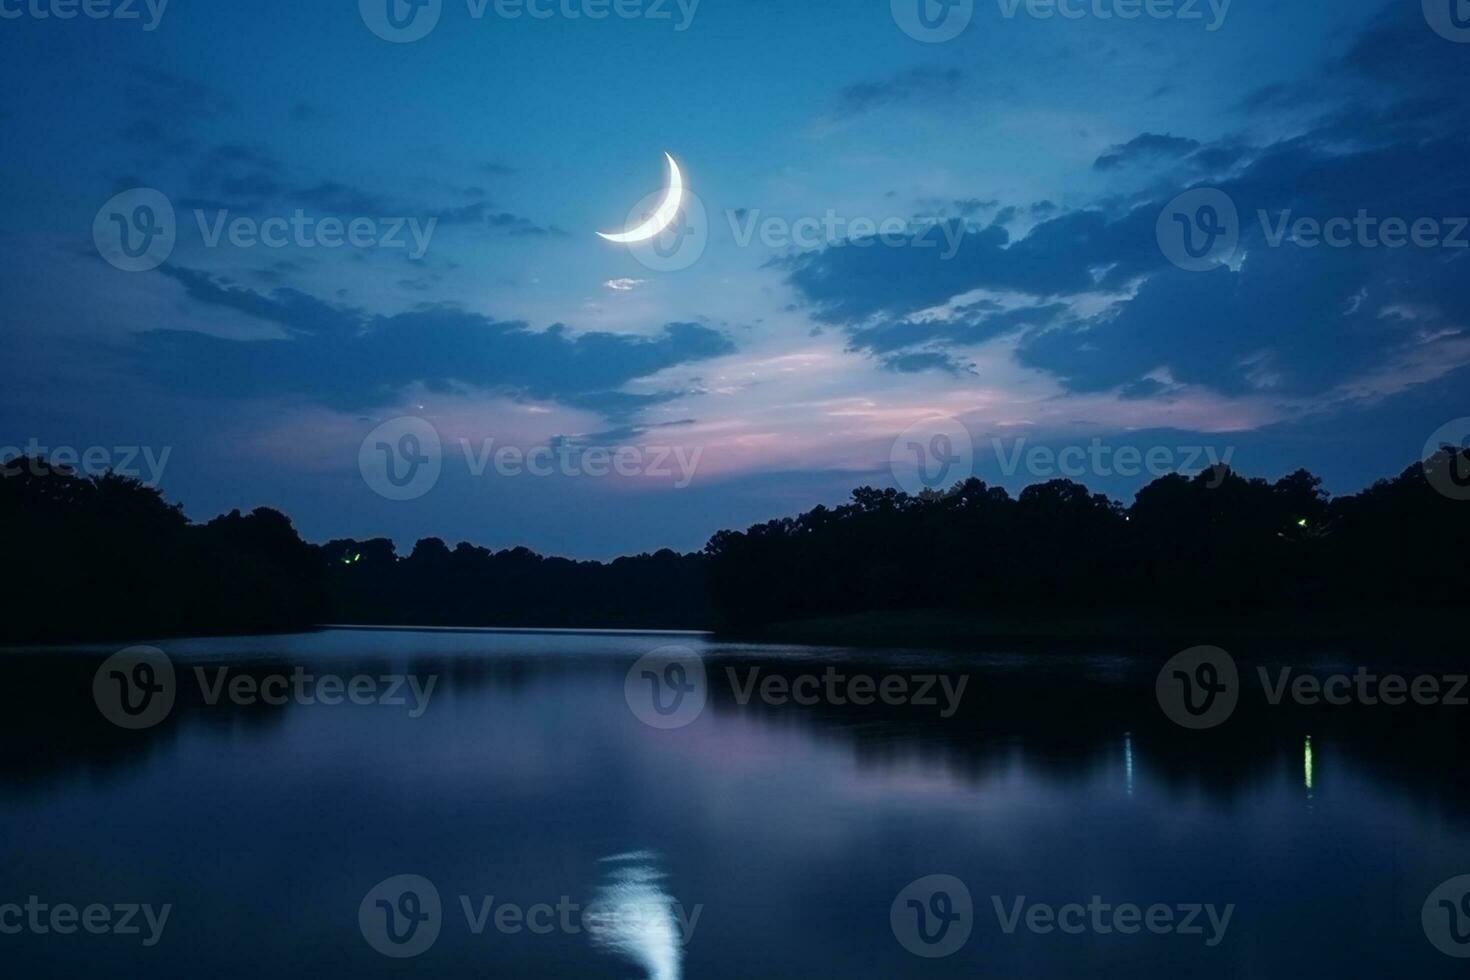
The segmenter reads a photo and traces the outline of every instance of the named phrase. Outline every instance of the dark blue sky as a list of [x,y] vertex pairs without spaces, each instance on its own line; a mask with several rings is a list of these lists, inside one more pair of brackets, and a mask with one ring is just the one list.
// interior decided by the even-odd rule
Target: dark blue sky
[[[138,17],[59,17],[66,0],[0,0],[0,207],[0,333],[7,356],[0,445],[168,449],[161,489],[196,518],[263,503],[287,511],[307,537],[432,535],[588,557],[702,544],[713,531],[840,500],[858,483],[895,484],[889,460],[900,434],[931,417],[954,418],[974,445],[973,472],[1013,490],[1052,475],[1044,461],[1014,466],[1016,448],[1156,451],[1159,466],[1189,466],[1211,452],[1249,474],[1274,477],[1303,464],[1345,492],[1405,468],[1441,426],[1468,414],[1470,198],[1470,12],[1460,0],[1353,0],[1332,4],[1069,0],[1060,7],[992,0],[947,7],[934,0],[538,0],[532,4],[384,1],[131,4]],[[638,222],[666,179],[664,151],[677,158],[693,195],[661,252],[612,245],[593,234]],[[370,474],[375,453],[428,451],[409,417],[439,438],[432,484],[398,494]],[[1126,500],[1148,475],[1090,461],[1067,475]],[[492,455],[505,447],[541,458],[551,475],[534,475]],[[628,470],[597,477],[599,447]]]

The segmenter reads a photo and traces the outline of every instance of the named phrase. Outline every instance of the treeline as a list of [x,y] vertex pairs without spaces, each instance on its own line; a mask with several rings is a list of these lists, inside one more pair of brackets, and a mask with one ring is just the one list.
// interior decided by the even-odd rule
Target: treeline
[[707,560],[702,555],[680,555],[668,550],[603,563],[544,557],[525,548],[496,552],[462,542],[452,550],[440,538],[421,539],[407,557],[398,557],[390,539],[332,541],[323,546],[333,623],[534,627],[621,628],[701,628],[710,621],[706,577]]
[[1470,503],[1441,494],[1426,478],[1425,465],[1446,476],[1470,475],[1470,455],[1445,452],[1357,494],[1329,500],[1317,477],[1301,470],[1274,482],[1243,478],[1223,466],[1192,477],[1170,474],[1143,487],[1128,508],[1066,479],[1030,486],[1016,498],[973,478],[945,492],[912,496],[892,490],[858,489],[849,504],[715,535],[707,547],[716,619],[731,629],[880,610],[952,610],[970,613],[1054,617],[1105,610],[1222,621],[1245,614],[1300,611],[1443,610],[1446,617],[1461,619],[1469,583]]
[[664,628],[700,626],[709,621],[704,557],[663,551],[604,564],[543,557],[522,548],[496,553],[464,543],[452,550],[436,537],[420,541],[407,557],[398,557],[390,540],[340,540],[317,546],[303,541],[286,516],[269,508],[230,513],[203,524],[191,523],[178,505],[165,502],[158,490],[114,473],[90,478],[42,460],[21,457],[0,468],[0,518],[12,571],[0,604],[0,643],[293,631],[327,623]]
[[106,639],[183,634],[255,632],[304,628],[320,621],[327,600],[318,550],[302,541],[285,515],[263,508],[244,516],[237,511],[203,524],[190,523],[179,506],[166,503],[157,491],[133,479],[112,474],[89,478],[36,459],[10,460],[0,481],[0,520],[11,573],[6,578],[0,640]]
[[0,622],[0,642],[285,631],[330,624],[759,629],[770,624],[879,611],[931,610],[1030,617],[1037,622],[1092,610],[1221,619],[1265,612],[1399,610],[1440,617],[1448,629],[1463,621],[1470,549],[1470,503],[1439,493],[1424,474],[1428,465],[1442,486],[1470,487],[1470,453],[1447,451],[1354,495],[1330,499],[1316,477],[1302,470],[1274,482],[1243,478],[1223,467],[1189,478],[1173,474],[1150,483],[1128,508],[1065,479],[1029,487],[1016,498],[977,479],[918,496],[866,487],[854,491],[850,504],[714,535],[702,555],[666,551],[603,563],[547,558],[522,548],[498,552],[428,537],[400,557],[389,539],[304,542],[283,514],[264,508],[195,524],[156,490],[122,476],[84,477],[40,460],[12,460],[0,478],[0,517],[12,568]]

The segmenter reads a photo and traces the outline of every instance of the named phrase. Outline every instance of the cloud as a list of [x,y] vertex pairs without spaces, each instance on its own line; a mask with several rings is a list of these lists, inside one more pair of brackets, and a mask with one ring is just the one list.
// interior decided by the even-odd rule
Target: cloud
[[117,134],[125,142],[144,149],[172,154],[185,154],[195,146],[192,138],[180,132],[177,128],[167,127],[154,118],[140,118],[126,125]]
[[382,196],[334,180],[328,180],[289,192],[291,199],[321,211],[340,215],[381,216],[400,213],[402,209],[395,203]]
[[137,115],[118,129],[118,136],[125,143],[143,151],[177,156],[191,152],[198,143],[194,131],[200,123],[234,112],[234,104],[204,83],[146,65],[137,65],[132,68],[126,80],[127,105]]
[[[348,217],[418,217],[437,220],[440,226],[478,227],[513,236],[562,236],[566,232],[553,225],[547,227],[481,199],[451,206],[401,199],[330,178],[305,181],[293,177],[266,147],[223,142],[202,153],[190,173],[194,195],[180,198],[178,203],[190,210],[288,213],[297,210]],[[483,187],[453,188],[458,197],[484,198]],[[156,138],[147,126],[139,125],[135,136],[141,140]]]
[[[1042,296],[1124,288],[1130,280],[1166,264],[1155,239],[1154,227],[1158,212],[1141,208],[1113,217],[1099,210],[1077,210],[1039,224],[1017,242],[1002,225],[1004,214],[988,227],[976,228],[949,221],[886,244],[876,239],[848,242],[775,262],[788,272],[788,281],[807,301],[815,318],[827,323],[854,324],[872,317],[902,318],[976,289],[1012,290]],[[956,243],[951,257],[946,259],[950,239]]]
[[631,291],[637,287],[650,281],[646,279],[628,278],[619,278],[606,281],[602,284],[607,288],[614,291],[624,292]]
[[691,427],[698,424],[697,419],[681,419],[673,421],[647,424],[626,424],[598,432],[561,435],[555,437],[549,442],[554,449],[563,446],[583,449],[593,447],[614,447],[631,443],[652,432],[674,430]]
[[1169,135],[1143,133],[1127,143],[1112,147],[1107,153],[1098,157],[1092,166],[1100,171],[1112,170],[1128,164],[1181,158],[1202,146],[1197,140]]
[[242,199],[255,202],[282,194],[286,188],[283,166],[266,148],[235,143],[224,143],[213,147],[202,155],[193,168],[191,180],[197,192],[206,195],[216,195],[229,199]]
[[673,366],[732,353],[735,347],[723,333],[695,323],[669,323],[650,336],[573,331],[560,323],[538,332],[520,321],[499,321],[449,305],[426,304],[393,316],[372,315],[353,307],[329,303],[290,288],[263,293],[193,270],[165,267],[164,271],[181,283],[191,299],[208,306],[237,310],[280,327],[282,338],[233,341],[190,331],[156,330],[140,334],[132,355],[141,372],[176,392],[197,397],[297,396],[339,410],[358,411],[389,405],[414,384],[438,392],[471,389],[556,401],[620,416],[674,396],[677,392],[627,393],[618,388]]
[[960,217],[969,218],[981,211],[997,209],[1000,205],[999,199],[982,199],[974,197],[953,201],[954,208]]
[[221,116],[233,111],[235,107],[232,101],[201,81],[147,65],[135,65],[126,83],[129,104],[145,113],[161,117],[166,122],[184,123]]
[[882,362],[885,369],[899,373],[917,373],[929,371],[938,371],[956,376],[974,372],[973,366],[962,363],[947,353],[935,351],[891,355],[884,358]]
[[432,213],[442,226],[482,226],[491,230],[506,232],[512,235],[564,235],[565,231],[555,226],[541,226],[524,217],[505,211],[497,211],[489,202],[479,201],[470,204],[438,211]]
[[[1041,220],[1017,239],[1003,226],[1025,210],[1015,205],[1001,208],[989,225],[949,225],[960,245],[948,261],[919,234],[892,247],[852,241],[775,262],[814,318],[845,331],[850,349],[868,353],[889,370],[953,369],[943,358],[959,349],[1009,335],[1019,365],[1047,372],[1073,393],[1116,391],[1129,400],[1166,396],[1178,386],[1201,386],[1232,397],[1265,396],[1297,402],[1398,391],[1458,370],[1470,362],[1470,249],[1301,246],[1288,240],[1273,243],[1267,229],[1288,212],[1295,218],[1451,219],[1466,212],[1470,179],[1462,163],[1470,154],[1470,111],[1464,100],[1437,95],[1466,90],[1470,67],[1461,50],[1426,29],[1416,5],[1394,5],[1381,15],[1326,72],[1337,80],[1338,101],[1292,136],[1256,147],[1236,140],[1213,143],[1148,131],[1100,156],[1093,167],[1108,171],[1150,159],[1176,165],[1132,200],[1107,200],[1058,214],[1033,204],[1030,215]],[[1154,229],[1165,203],[1205,174],[1238,205],[1241,221],[1238,261],[1209,273],[1186,273],[1165,260]],[[1010,296],[1004,310],[992,302],[954,309],[957,299],[976,292]],[[1257,98],[1280,105],[1307,95],[1280,89]]]
[[924,101],[940,101],[955,96],[965,77],[963,72],[957,69],[941,69],[924,67],[906,70],[884,80],[855,83],[843,89],[839,97],[839,115],[854,115],[894,104]]
[[887,320],[849,328],[849,350],[862,351],[885,355],[915,347],[939,345],[960,347],[974,345],[1028,328],[1046,326],[1065,316],[1069,308],[1062,304],[1049,304],[1006,310],[993,302],[985,301],[961,307],[948,319],[935,318]]

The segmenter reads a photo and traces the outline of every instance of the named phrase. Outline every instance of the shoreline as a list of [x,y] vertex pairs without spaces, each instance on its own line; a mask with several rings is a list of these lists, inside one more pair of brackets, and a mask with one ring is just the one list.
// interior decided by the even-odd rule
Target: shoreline
[[1042,611],[1019,611],[1008,615],[967,613],[944,610],[877,611],[715,630],[716,641],[783,643],[820,646],[961,648],[1002,643],[1037,643],[1138,642],[1153,645],[1170,643],[1184,647],[1230,641],[1342,644],[1357,642],[1409,641],[1462,648],[1467,624],[1464,614],[1449,609],[1384,609],[1349,613],[1324,611],[1251,613],[1222,612],[1217,616],[1172,614],[1141,610],[1046,613]]
[[124,646],[152,641],[288,635],[330,631],[447,633],[471,634],[690,637],[717,643],[754,643],[820,647],[960,649],[990,647],[1000,644],[1076,646],[1095,643],[1194,646],[1234,641],[1292,644],[1418,643],[1435,648],[1462,647],[1470,619],[1456,609],[1419,608],[1342,611],[1221,612],[1216,615],[1167,613],[1145,609],[1075,611],[1015,610],[1005,614],[934,610],[875,611],[746,626],[662,627],[384,623],[286,624],[274,629],[193,632],[143,631],[127,636],[15,637],[0,642],[0,651],[91,646]]

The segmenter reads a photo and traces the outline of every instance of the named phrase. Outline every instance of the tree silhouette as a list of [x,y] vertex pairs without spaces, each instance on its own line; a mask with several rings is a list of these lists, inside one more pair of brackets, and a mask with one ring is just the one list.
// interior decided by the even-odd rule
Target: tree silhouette
[[665,550],[602,563],[541,556],[523,547],[501,551],[425,537],[404,558],[386,538],[306,544],[285,515],[273,510],[236,511],[196,525],[152,488],[120,475],[86,478],[40,459],[13,459],[0,470],[0,508],[12,565],[11,614],[0,618],[0,638],[7,641],[295,630],[326,622],[423,625],[751,628],[787,621],[881,611],[932,610],[1025,616],[1039,623],[1076,612],[1218,618],[1326,613],[1352,620],[1405,613],[1457,623],[1469,580],[1463,559],[1470,550],[1470,499],[1470,450],[1450,447],[1354,495],[1329,499],[1318,478],[1302,469],[1274,481],[1244,478],[1223,465],[1193,476],[1167,475],[1146,485],[1128,508],[1067,479],[1029,486],[1016,497],[976,479],[915,496],[891,489],[857,487],[849,503],[714,534],[700,555]]

